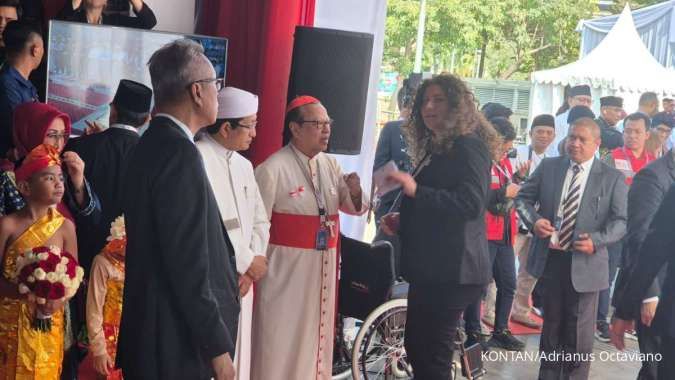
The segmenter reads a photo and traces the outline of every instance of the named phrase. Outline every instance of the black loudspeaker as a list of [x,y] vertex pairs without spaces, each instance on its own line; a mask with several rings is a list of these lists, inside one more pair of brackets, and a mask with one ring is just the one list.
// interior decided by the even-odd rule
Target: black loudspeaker
[[288,93],[288,101],[300,95],[310,95],[319,99],[326,108],[330,117],[334,120],[328,149],[328,153],[360,155],[368,91],[374,35],[370,34],[309,27],[296,27],[291,70]]

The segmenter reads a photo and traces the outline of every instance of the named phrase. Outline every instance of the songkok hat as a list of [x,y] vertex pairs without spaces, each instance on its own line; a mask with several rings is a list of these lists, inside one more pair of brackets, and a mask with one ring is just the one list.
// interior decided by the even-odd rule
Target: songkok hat
[[531,128],[534,128],[540,126],[545,126],[555,128],[555,120],[553,116],[549,114],[542,114],[535,117],[532,122]]
[[258,111],[258,97],[252,93],[233,87],[224,87],[218,94],[218,102],[219,102],[217,118],[222,119],[237,119],[247,117],[256,114]]
[[569,96],[571,97],[583,95],[587,96],[591,96],[591,90],[589,86],[587,85],[580,85],[572,87],[569,91]]
[[654,128],[658,127],[660,125],[664,125],[672,129],[674,126],[674,121],[672,116],[664,112],[659,112],[652,117],[651,122],[651,127]]
[[572,124],[577,120],[581,118],[587,117],[588,118],[595,119],[595,115],[590,108],[584,106],[578,105],[580,106],[575,106],[570,109],[567,120],[568,124]]
[[15,172],[17,182],[28,180],[32,175],[49,167],[54,166],[60,166],[61,162],[57,148],[51,145],[45,144],[41,144],[36,147],[26,156],[21,165]]
[[610,106],[616,107],[623,108],[623,100],[621,97],[611,96],[608,96],[600,98],[600,103],[601,107]]
[[121,79],[114,97],[112,103],[116,107],[125,111],[140,115],[149,113],[153,94],[150,88],[141,83],[126,79]]
[[497,117],[502,117],[509,118],[513,113],[511,109],[501,104],[492,102],[488,102],[483,106],[481,110],[484,115],[488,120]]
[[299,96],[292,100],[288,105],[286,109],[286,114],[287,114],[293,110],[302,106],[309,104],[320,104],[320,102],[317,98],[307,95],[302,95],[304,96]]

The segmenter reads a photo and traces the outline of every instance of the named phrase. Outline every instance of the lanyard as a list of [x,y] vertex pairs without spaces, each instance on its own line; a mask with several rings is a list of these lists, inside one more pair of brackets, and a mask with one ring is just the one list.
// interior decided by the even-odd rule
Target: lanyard
[[506,180],[507,184],[511,182],[511,178],[509,175],[497,162],[493,161],[493,166],[503,175]]
[[295,147],[291,147],[297,164],[305,177],[309,185],[312,189],[314,193],[322,226],[325,226],[327,221],[325,200],[322,193],[321,184],[321,175],[319,167],[319,161],[316,162],[316,167],[318,187],[315,187],[308,169],[307,169],[295,150]]

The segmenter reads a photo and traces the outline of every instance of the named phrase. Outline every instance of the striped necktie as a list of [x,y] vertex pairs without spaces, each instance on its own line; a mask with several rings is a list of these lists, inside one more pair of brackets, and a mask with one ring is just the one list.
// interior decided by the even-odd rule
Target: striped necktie
[[572,168],[573,174],[569,185],[567,194],[563,203],[562,214],[563,214],[559,237],[559,242],[561,249],[565,251],[569,250],[572,242],[581,195],[581,186],[579,178],[579,174],[582,169],[580,165],[576,164]]

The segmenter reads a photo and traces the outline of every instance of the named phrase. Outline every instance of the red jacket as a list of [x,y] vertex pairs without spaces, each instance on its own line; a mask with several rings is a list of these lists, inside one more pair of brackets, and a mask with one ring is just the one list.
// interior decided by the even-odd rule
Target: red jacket
[[[495,215],[488,211],[485,213],[486,217],[487,239],[490,241],[502,241],[504,238],[504,229],[506,217],[502,215]],[[493,163],[490,190],[498,190],[507,183],[507,179],[502,171],[500,170]],[[515,209],[513,207],[510,211],[508,216],[510,220],[510,243],[513,244],[518,230],[517,226]],[[513,171],[509,158],[505,158],[500,161],[501,168],[508,173],[508,177],[512,179]]]

